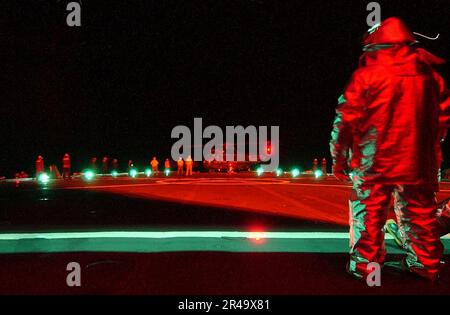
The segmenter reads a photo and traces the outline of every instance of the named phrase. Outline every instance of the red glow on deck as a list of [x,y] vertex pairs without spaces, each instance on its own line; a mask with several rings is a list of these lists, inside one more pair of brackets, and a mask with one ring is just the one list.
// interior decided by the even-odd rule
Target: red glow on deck
[[260,226],[255,226],[251,228],[250,229],[249,234],[250,232],[249,238],[252,242],[256,244],[260,244],[264,243],[265,239],[267,238],[266,229]]

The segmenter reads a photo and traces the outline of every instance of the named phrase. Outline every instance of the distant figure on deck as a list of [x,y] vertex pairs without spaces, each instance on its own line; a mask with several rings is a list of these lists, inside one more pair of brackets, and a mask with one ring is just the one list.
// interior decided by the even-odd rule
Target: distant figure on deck
[[193,166],[193,161],[190,155],[189,155],[186,160],[186,176],[190,176],[194,173],[192,172]]
[[105,156],[102,160],[102,172],[103,174],[107,174],[109,169],[109,158]]
[[63,179],[70,179],[71,177],[71,161],[70,157],[68,153],[66,153],[63,158],[62,162],[63,166]]
[[153,173],[158,173],[159,170],[158,169],[159,162],[158,161],[156,158],[157,157],[153,157],[152,161],[150,163],[152,170]]
[[91,162],[90,167],[93,172],[96,172],[97,170],[97,159],[96,157],[92,157],[91,160]]
[[318,170],[318,159],[316,159],[318,158],[314,159],[313,164],[313,170],[312,168],[313,172],[314,172]]
[[19,173],[16,173],[16,178],[21,178],[23,179],[28,178],[28,174],[24,171],[20,171]]
[[327,173],[327,162],[326,158],[323,158],[322,161],[322,165],[321,170],[324,175],[328,174]]
[[168,158],[166,158],[164,166],[165,167],[165,171],[170,170],[170,169],[171,165],[170,167],[170,162]]
[[183,157],[179,157],[178,161],[177,162],[177,168],[178,166],[177,173],[179,175],[183,175],[184,162],[182,158]]
[[132,160],[129,160],[128,163],[127,171],[130,172],[131,169],[134,168],[134,165]]
[[118,163],[118,161],[115,157],[112,161],[112,171],[116,171],[117,172],[118,170],[118,166],[119,168]]
[[36,173],[36,179],[39,179],[39,177],[43,172],[44,174],[44,161],[43,157],[39,155],[35,163]]
[[50,173],[49,177],[53,179],[59,179],[61,176],[60,172],[59,171],[59,170],[56,165],[53,164],[49,166]]

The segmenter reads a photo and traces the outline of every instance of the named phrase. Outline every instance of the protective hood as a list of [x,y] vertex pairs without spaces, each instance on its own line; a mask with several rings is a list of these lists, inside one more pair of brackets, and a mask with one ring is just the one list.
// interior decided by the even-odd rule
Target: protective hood
[[392,44],[408,44],[416,42],[416,40],[413,34],[404,23],[403,21],[396,17],[391,17],[382,22],[378,27],[376,26],[370,30],[365,36],[363,40],[363,45],[365,46],[369,45]]
[[422,64],[426,64],[431,66],[445,64],[445,60],[436,56],[424,49],[415,46],[418,42],[415,38],[413,33],[409,29],[402,20],[396,17],[391,17],[382,22],[380,25],[374,27],[365,34],[363,41],[364,49],[365,53],[360,58],[360,66],[363,66],[375,63],[394,64],[399,64],[412,61],[413,58]]

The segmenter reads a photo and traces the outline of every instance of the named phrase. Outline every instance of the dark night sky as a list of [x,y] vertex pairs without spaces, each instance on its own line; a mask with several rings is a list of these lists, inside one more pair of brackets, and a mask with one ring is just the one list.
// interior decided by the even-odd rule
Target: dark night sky
[[[209,0],[109,1],[82,1],[82,27],[70,29],[65,23],[67,1],[46,0],[22,1],[4,1],[0,4],[1,13],[6,15],[1,27],[2,93],[1,115],[2,129],[0,160],[0,175],[10,176],[17,170],[32,171],[37,154],[42,154],[47,162],[59,162],[65,151],[70,153],[78,170],[88,163],[90,157],[106,155],[119,158],[122,163],[131,158],[141,165],[155,155],[162,159],[170,155],[172,128],[180,124],[192,126],[194,117],[203,117],[205,125],[280,125],[281,163],[285,166],[309,164],[314,157],[329,157],[328,144],[336,101],[357,63],[362,35],[366,29],[366,1],[321,1]],[[449,1],[391,1],[380,1],[383,18],[394,15],[402,17],[413,30],[427,34],[441,33],[441,38],[435,42],[424,41],[424,46],[434,53],[449,60]],[[450,79],[448,65],[439,70],[446,79]],[[450,155],[448,143],[444,153],[448,159]]]

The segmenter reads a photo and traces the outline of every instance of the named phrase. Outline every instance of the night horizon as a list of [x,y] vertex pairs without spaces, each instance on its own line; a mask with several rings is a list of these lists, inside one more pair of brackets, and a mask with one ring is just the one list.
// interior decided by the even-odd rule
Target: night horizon
[[[7,132],[1,157],[0,176],[11,177],[22,169],[32,174],[36,157],[41,154],[47,163],[60,165],[63,154],[70,152],[75,170],[81,171],[93,156],[117,158],[123,168],[130,159],[143,168],[154,155],[163,160],[170,155],[170,147],[176,141],[170,138],[170,131],[177,125],[192,126],[194,117],[202,117],[206,125],[231,126],[244,125],[280,126],[280,164],[286,167],[299,166],[306,169],[311,167],[312,159],[325,157],[331,163],[328,145],[337,101],[357,64],[361,49],[361,37],[367,29],[365,2],[325,3],[289,2],[276,6],[271,1],[243,1],[217,2],[213,5],[195,1],[181,3],[173,2],[144,1],[125,6],[110,4],[106,6],[83,3],[82,28],[65,27],[65,1],[39,1],[25,4],[18,1],[8,7],[11,19],[6,38],[4,75],[10,88],[3,106],[3,123]],[[438,41],[422,40],[423,45],[438,56],[449,60],[445,17],[440,15],[441,1],[424,1],[406,6],[385,1],[381,2],[383,18],[393,15],[403,18],[412,29],[425,34],[441,33]],[[441,67],[442,76],[448,77],[448,67]],[[444,156],[449,156],[449,146],[443,145]]]

